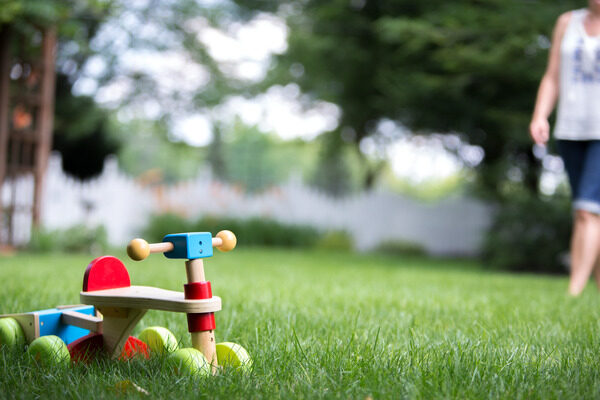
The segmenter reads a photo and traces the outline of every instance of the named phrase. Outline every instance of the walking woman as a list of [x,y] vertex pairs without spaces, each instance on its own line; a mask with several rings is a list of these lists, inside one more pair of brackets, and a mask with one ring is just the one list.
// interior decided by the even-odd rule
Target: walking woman
[[568,175],[572,193],[574,213],[574,225],[570,244],[571,262],[569,293],[574,296],[579,295],[585,287],[592,273],[600,289],[600,0],[589,0],[587,8],[567,12],[559,17],[554,30],[547,69],[541,81],[530,126],[531,138],[539,145],[545,145],[549,138],[550,129],[548,119],[558,99],[558,107],[554,136]]

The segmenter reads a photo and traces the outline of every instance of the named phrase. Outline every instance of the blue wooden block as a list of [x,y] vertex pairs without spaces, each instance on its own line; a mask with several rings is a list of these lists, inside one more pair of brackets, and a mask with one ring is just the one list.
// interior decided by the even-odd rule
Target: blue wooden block
[[192,232],[188,233],[169,234],[165,236],[162,241],[173,243],[174,247],[175,248],[171,251],[163,253],[167,258],[184,259],[194,259],[211,257],[213,255],[212,238],[212,234],[209,232]]
[[67,345],[72,342],[90,333],[90,331],[88,330],[73,326],[64,324],[61,321],[62,312],[66,310],[79,312],[88,315],[95,316],[95,311],[94,306],[84,305],[86,306],[76,307],[65,309],[56,309],[58,308],[38,311],[34,313],[38,315],[39,321],[39,328],[40,336],[55,335],[61,338]]

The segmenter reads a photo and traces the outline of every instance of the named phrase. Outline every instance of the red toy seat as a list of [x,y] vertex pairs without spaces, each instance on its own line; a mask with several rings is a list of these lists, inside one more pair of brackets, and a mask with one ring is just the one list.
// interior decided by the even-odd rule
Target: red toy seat
[[130,278],[127,269],[121,261],[115,257],[111,256],[103,256],[95,259],[87,266],[84,276],[83,285],[83,291],[86,292],[126,287],[130,287]]

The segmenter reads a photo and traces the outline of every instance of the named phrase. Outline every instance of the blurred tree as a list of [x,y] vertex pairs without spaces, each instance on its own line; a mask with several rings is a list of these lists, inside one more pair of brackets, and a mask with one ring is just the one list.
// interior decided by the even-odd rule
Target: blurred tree
[[[275,12],[285,17],[289,27],[288,50],[282,54],[264,84],[296,82],[306,94],[341,106],[342,114],[338,134],[345,132],[345,138],[359,145],[365,137],[377,134],[378,122],[383,118],[393,119],[415,132],[460,133],[465,140],[484,149],[485,157],[479,168],[479,181],[487,193],[498,199],[511,196],[503,182],[517,180],[533,193],[537,193],[540,168],[532,153],[527,128],[537,87],[546,63],[550,32],[558,15],[568,9],[584,6],[581,1],[555,1],[485,0],[481,1],[347,0],[291,2],[260,0],[236,0],[241,18],[248,18],[258,12]],[[364,185],[371,186],[378,171],[377,166],[366,165]]]
[[320,153],[317,166],[310,180],[315,186],[332,195],[339,197],[347,194],[352,191],[352,186],[350,168],[347,155],[344,151],[345,145],[338,132],[330,132],[321,136],[320,141]]
[[[65,172],[79,179],[87,179],[99,174],[102,170],[104,160],[107,155],[116,151],[119,143],[110,137],[107,127],[108,113],[99,107],[91,97],[73,95],[72,86],[81,74],[82,65],[95,53],[90,47],[90,42],[109,13],[112,1],[104,0],[4,0],[0,8],[0,24],[9,24],[19,35],[29,38],[39,34],[35,27],[40,26],[56,26],[58,35],[56,92],[53,148],[61,153]],[[110,68],[105,73],[110,74]]]
[[222,128],[220,124],[214,122],[213,127],[213,138],[208,148],[208,152],[207,159],[211,169],[214,178],[222,181],[226,181],[228,177],[227,170],[227,166],[222,134]]
[[169,131],[168,122],[164,119],[154,121],[142,118],[135,119],[125,122],[121,122],[112,118],[110,131],[120,138],[121,147],[118,153],[119,166],[126,172],[135,176],[145,175],[142,179],[148,183],[158,183],[163,182],[174,183],[182,180],[196,178],[204,155],[200,149],[190,146],[181,141],[169,141]]
[[287,178],[294,167],[298,167],[298,163],[293,161],[297,153],[292,144],[286,145],[273,134],[265,133],[255,126],[248,126],[237,120],[226,134],[228,139],[224,149],[225,158],[227,162],[227,181],[240,185],[249,191],[256,192],[271,187],[282,182]]
[[[534,156],[528,133],[528,126],[537,88],[546,64],[552,28],[561,12],[586,6],[585,2],[572,0],[550,1],[492,0],[470,1],[361,0],[303,1],[236,0],[241,18],[250,18],[258,12],[273,12],[285,18],[289,27],[287,51],[278,57],[263,86],[296,82],[303,92],[316,99],[334,102],[343,111],[337,133],[359,147],[365,138],[381,136],[377,126],[382,119],[390,119],[417,133],[459,134],[464,141],[482,148],[486,154],[476,170],[480,193],[499,204],[498,211],[485,243],[484,251],[491,264],[522,270],[562,271],[560,256],[568,247],[569,215],[560,196],[545,199],[539,206],[541,165]],[[364,181],[365,187],[372,185],[378,166],[365,164],[367,170]]]

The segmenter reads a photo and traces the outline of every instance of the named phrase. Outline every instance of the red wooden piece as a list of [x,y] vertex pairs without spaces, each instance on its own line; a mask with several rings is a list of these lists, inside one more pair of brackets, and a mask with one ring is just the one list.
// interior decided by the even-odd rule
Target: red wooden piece
[[216,328],[214,313],[199,313],[187,314],[188,328],[188,332],[198,332],[212,330]]
[[211,282],[207,281],[202,281],[200,282],[195,282],[184,284],[184,293],[185,299],[207,299],[212,298]]
[[81,362],[88,363],[98,355],[104,349],[102,333],[91,333],[72,342],[67,346],[70,353],[71,359],[74,362]]
[[121,360],[127,360],[137,356],[140,356],[149,359],[149,354],[147,344],[137,338],[130,335],[127,341],[119,358]]
[[[80,362],[89,363],[95,358],[104,350],[103,337],[101,333],[91,333],[71,343],[67,346],[73,362]],[[149,358],[149,353],[147,345],[140,340],[130,335],[119,358],[121,360],[128,360],[136,356],[141,356],[147,359]]]
[[83,284],[83,291],[93,291],[117,288],[126,287],[130,287],[130,278],[127,270],[120,260],[112,256],[104,256],[95,259],[87,266],[84,277]]
[[[187,314],[188,328],[188,332],[197,332],[213,330],[216,328],[214,313],[193,313]],[[212,298],[212,293],[210,281],[202,281],[200,282],[192,282],[184,285],[184,294],[186,299],[205,299]]]

